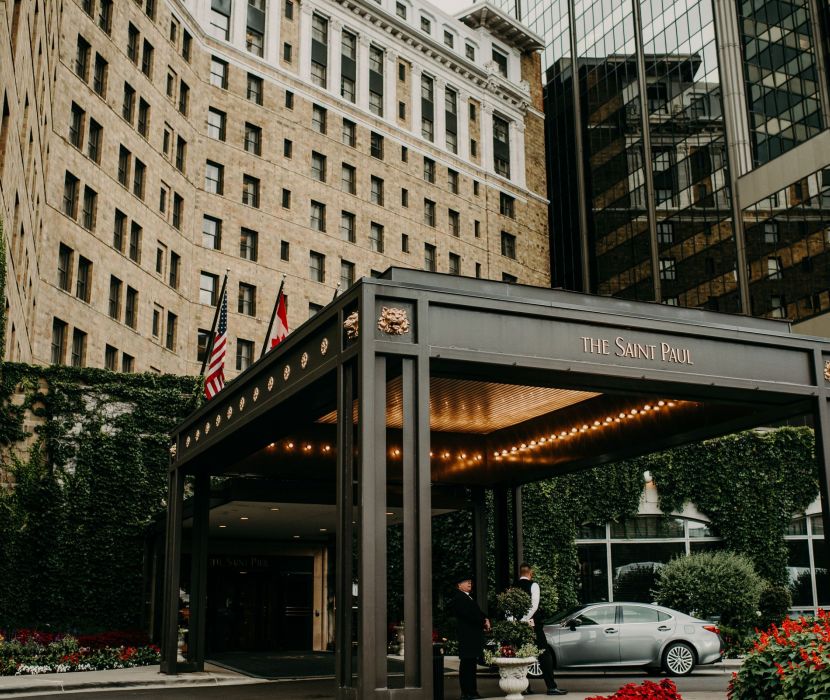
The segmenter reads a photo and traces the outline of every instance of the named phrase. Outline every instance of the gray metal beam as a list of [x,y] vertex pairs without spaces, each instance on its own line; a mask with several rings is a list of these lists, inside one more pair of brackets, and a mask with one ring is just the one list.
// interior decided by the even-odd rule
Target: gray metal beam
[[179,593],[180,582],[182,513],[184,482],[184,474],[180,468],[173,468],[169,473],[164,579],[161,646],[161,674],[177,675]]
[[482,610],[487,610],[488,588],[487,554],[488,550],[487,543],[487,515],[485,490],[481,487],[473,487],[471,491],[473,531],[473,547],[474,567],[473,574],[475,578],[474,589],[476,600]]
[[187,659],[199,672],[204,670],[206,643],[207,572],[210,501],[210,475],[205,471],[200,471],[195,477],[194,482],[192,539],[191,546],[191,573],[189,630]]

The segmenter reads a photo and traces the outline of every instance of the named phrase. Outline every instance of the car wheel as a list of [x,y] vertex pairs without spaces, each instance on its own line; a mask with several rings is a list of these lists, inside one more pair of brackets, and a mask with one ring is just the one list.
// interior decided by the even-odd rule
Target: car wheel
[[530,666],[528,672],[528,677],[533,678],[542,678],[542,673],[541,666],[537,658]]
[[695,652],[690,646],[682,642],[673,642],[667,646],[663,656],[663,667],[671,676],[682,676],[689,675],[692,671],[695,665]]

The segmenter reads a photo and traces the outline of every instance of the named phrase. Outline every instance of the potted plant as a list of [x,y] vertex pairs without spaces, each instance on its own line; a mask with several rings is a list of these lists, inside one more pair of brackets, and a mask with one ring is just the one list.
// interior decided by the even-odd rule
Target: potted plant
[[522,692],[528,688],[527,672],[541,651],[535,644],[533,630],[529,624],[520,620],[531,607],[531,597],[520,588],[510,588],[497,596],[498,609],[505,618],[494,623],[492,630],[494,645],[485,652],[485,661],[497,667],[500,675],[499,685],[507,700],[522,700]]

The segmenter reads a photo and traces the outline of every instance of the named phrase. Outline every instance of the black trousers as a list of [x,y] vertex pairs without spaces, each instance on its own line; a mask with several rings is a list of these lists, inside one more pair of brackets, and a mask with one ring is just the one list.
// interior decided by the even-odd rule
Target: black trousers
[[476,658],[467,658],[463,657],[459,659],[459,683],[462,696],[470,697],[477,695],[476,673],[477,665]]
[[541,622],[539,620],[534,627],[536,646],[545,650],[538,658],[543,679],[548,690],[556,688],[557,686],[554,676],[553,659],[553,653],[548,645]]

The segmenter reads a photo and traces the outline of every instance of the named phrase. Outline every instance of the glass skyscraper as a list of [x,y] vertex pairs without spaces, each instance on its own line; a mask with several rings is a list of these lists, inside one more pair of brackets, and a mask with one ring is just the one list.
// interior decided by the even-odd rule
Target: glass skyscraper
[[804,319],[830,309],[830,144],[827,58],[830,5],[826,0],[676,0],[504,0],[495,4],[520,19],[544,39],[546,132],[553,285],[619,297],[766,316]]

